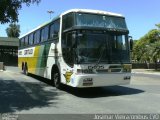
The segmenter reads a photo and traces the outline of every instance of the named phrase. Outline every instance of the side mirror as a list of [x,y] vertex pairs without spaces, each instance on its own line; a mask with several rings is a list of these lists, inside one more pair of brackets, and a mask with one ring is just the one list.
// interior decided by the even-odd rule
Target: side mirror
[[129,39],[130,49],[131,53],[133,49],[133,41],[132,36],[129,36]]

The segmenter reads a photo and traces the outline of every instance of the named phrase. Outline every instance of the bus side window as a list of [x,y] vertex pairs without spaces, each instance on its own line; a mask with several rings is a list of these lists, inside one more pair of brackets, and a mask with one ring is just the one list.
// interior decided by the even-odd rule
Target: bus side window
[[29,45],[28,44],[28,34],[25,38],[25,46]]
[[41,30],[41,42],[47,41],[48,39],[48,35],[49,27],[47,26]]
[[23,37],[21,40],[21,46],[24,47],[25,46],[25,42]]
[[45,38],[44,39],[45,32],[44,27],[41,31],[41,42],[43,42]]
[[50,28],[50,32],[49,37],[51,39],[53,39],[54,33],[54,24],[51,24]]
[[20,41],[20,47],[23,47],[24,45],[24,38],[21,38]]
[[49,38],[52,39],[58,39],[59,35],[58,37],[59,33],[60,25],[60,20],[58,20],[56,21],[50,25],[50,29]]
[[33,35],[33,40],[34,38],[33,44],[36,44],[36,32],[34,32]]
[[48,39],[49,30],[49,26],[46,26],[44,29],[44,39],[45,37],[44,41],[47,41]]
[[60,20],[56,20],[58,21],[55,21],[54,28],[54,39],[58,38],[59,36],[58,37],[59,33],[60,25]]
[[34,44],[38,44],[40,41],[40,30],[37,30],[34,34]]
[[33,43],[33,34],[32,32],[29,36],[29,45],[32,45]]
[[71,31],[70,33],[63,33],[62,40],[62,45],[63,55],[65,62],[72,66],[73,66],[74,60],[74,54],[73,47],[74,49],[73,44],[73,39]]
[[72,27],[74,24],[74,13],[70,13],[64,16],[63,17],[63,21],[62,19],[63,23],[62,26],[62,30],[65,30]]

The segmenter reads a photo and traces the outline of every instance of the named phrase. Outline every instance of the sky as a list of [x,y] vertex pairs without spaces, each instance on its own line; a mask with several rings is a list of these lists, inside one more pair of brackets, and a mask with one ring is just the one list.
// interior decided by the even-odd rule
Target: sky
[[[26,33],[30,31],[36,27],[48,21],[50,21],[50,15],[46,12],[50,10],[54,11],[54,14],[51,15],[52,19],[53,18],[65,11],[71,9],[78,8],[87,9],[91,9],[107,11],[117,13],[119,13],[125,16],[127,25],[130,32],[129,35],[133,37],[133,39],[137,40],[138,39],[145,35],[149,30],[156,28],[155,25],[156,24],[160,23],[160,9],[159,4],[160,6],[160,0],[40,0],[42,1],[38,4],[40,5],[34,4],[32,4],[29,8],[25,5],[23,5],[21,10],[19,10],[19,20],[18,24],[20,25],[21,31],[21,35]],[[0,24],[0,36],[7,37],[5,29],[7,28],[9,24]]]

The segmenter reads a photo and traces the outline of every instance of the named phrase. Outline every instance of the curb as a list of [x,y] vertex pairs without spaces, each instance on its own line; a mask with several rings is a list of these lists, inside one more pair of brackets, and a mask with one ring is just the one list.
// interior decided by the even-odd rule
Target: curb
[[133,74],[145,74],[156,75],[160,75],[160,73],[152,72],[154,73],[146,72],[130,72]]

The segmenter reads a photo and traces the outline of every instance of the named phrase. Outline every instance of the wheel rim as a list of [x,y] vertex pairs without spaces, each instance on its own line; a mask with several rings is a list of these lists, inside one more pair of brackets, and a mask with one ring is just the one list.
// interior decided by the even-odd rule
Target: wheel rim
[[26,70],[27,69],[23,68],[23,74],[26,74]]
[[59,75],[60,74],[56,73],[54,75],[54,80],[55,86],[58,86],[59,84]]

